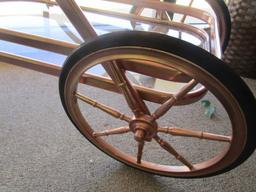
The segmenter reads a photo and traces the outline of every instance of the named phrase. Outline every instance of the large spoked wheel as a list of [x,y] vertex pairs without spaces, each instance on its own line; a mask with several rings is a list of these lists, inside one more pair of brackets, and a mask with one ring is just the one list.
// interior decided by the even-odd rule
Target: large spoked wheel
[[[60,94],[62,103],[68,116],[77,128],[87,139],[101,150],[112,157],[126,164],[144,171],[165,176],[180,177],[201,177],[219,174],[230,170],[245,161],[251,154],[255,147],[255,120],[254,116],[256,112],[255,100],[252,94],[240,78],[227,68],[223,62],[198,47],[174,38],[159,34],[144,32],[118,32],[102,36],[93,41],[83,45],[69,56],[65,64],[60,79]],[[130,81],[127,75],[125,66],[136,61],[138,70],[142,76],[146,65],[150,68],[157,67],[154,73],[158,73],[157,68],[173,71],[173,69],[185,74],[191,78],[188,82],[183,84],[179,90],[153,109],[148,107],[149,103],[145,103],[135,84]],[[104,83],[111,82],[123,95],[132,115],[128,115],[113,107],[91,99],[88,95],[92,94],[93,87],[83,90],[83,83],[92,83],[91,79],[87,79],[92,68],[100,64],[104,66],[109,75],[109,79]],[[191,110],[189,106],[175,106],[178,102],[199,85],[205,86],[209,92],[206,96],[214,99],[219,110],[226,114],[223,125],[217,126],[213,124],[200,123],[203,119],[196,113],[194,117],[199,119],[192,120],[192,115],[198,106],[193,104]],[[92,112],[86,113],[92,105],[97,111],[97,116],[105,112],[109,118],[115,117],[120,120],[119,127],[102,128],[99,121],[89,122]],[[180,126],[171,122],[180,119],[178,118],[184,115]],[[95,94],[101,98],[108,95],[101,91]],[[110,93],[114,95],[103,101],[115,99],[114,93]],[[179,108],[187,107],[184,112],[180,113]],[[171,113],[176,110],[178,116],[169,121],[176,113]],[[97,81],[94,85],[98,83],[98,87],[105,86]],[[185,117],[187,111],[189,111],[188,117]],[[221,116],[216,122],[221,122]],[[202,125],[207,129],[201,130]],[[102,121],[105,119],[96,117]],[[144,69],[139,70],[140,66]],[[192,122],[184,123],[191,120]]]

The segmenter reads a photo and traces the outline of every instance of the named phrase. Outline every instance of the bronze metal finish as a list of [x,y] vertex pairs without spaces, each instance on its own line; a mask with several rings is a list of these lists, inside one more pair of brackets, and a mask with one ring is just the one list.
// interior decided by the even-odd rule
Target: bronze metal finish
[[119,112],[119,111],[107,106],[96,101],[78,93],[74,93],[75,97],[85,102],[90,105],[92,105],[92,106],[97,108],[107,113],[116,118],[123,120],[127,122],[131,122],[129,121],[133,120],[129,117]]
[[[226,166],[226,161],[236,157],[238,152],[242,150],[245,135],[240,136],[242,140],[237,140],[238,129],[245,124],[240,111],[233,110],[239,108],[231,94],[215,79],[193,63],[174,55],[155,50],[138,47],[117,47],[106,50],[102,50],[78,61],[71,69],[66,86],[65,101],[72,120],[77,123],[79,129],[89,140],[108,154],[123,162],[152,172],[175,176],[180,176],[184,174],[191,176],[210,173],[217,163],[219,169]],[[169,34],[170,29],[181,33],[187,33],[198,39],[202,48],[220,58],[225,29],[223,22],[223,15],[216,13],[212,13],[192,7],[193,0],[186,6],[179,5],[158,0],[104,0],[110,2],[131,5],[132,9],[127,13],[107,10],[78,5],[74,0],[26,0],[30,2],[40,3],[50,6],[59,6],[85,42],[98,36],[93,26],[84,13],[88,12],[122,19],[130,21],[133,28],[136,29],[136,23],[149,24],[154,32]],[[217,97],[226,108],[234,127],[233,136],[228,136],[206,132],[173,127],[159,127],[157,120],[165,115],[173,106],[191,104],[201,99],[209,90],[218,93]],[[216,141],[229,145],[226,149],[215,157],[204,162],[194,163],[183,156],[168,142],[160,137],[160,132],[175,136],[197,138]],[[24,33],[8,29],[0,28],[0,39],[65,55],[69,54],[79,45],[49,38]],[[88,97],[77,90],[80,83],[99,88],[123,95],[134,116],[130,117],[120,111]],[[94,131],[86,121],[79,108],[78,101],[85,103],[127,124],[123,126],[101,131]],[[61,66],[15,55],[10,53],[0,52],[0,63],[9,63],[57,76],[61,73]],[[170,93],[131,83],[127,76],[127,71],[134,72],[167,81],[184,83],[183,87],[175,93]],[[143,150],[146,142],[156,141],[160,147],[176,158],[183,166],[170,166],[143,161]],[[131,132],[137,145],[137,153],[135,157],[127,154],[114,147],[103,139],[106,136],[119,135]],[[99,64],[103,66],[109,77],[98,76],[87,72],[89,68]],[[193,17],[208,25],[207,30],[197,27],[185,22],[187,17]],[[151,114],[144,100],[162,104]],[[141,15],[146,7],[154,10],[156,14],[152,18]],[[167,13],[183,14],[181,21],[174,21]],[[213,10],[218,10],[218,4],[213,0],[206,0]],[[0,0],[0,3],[13,0]],[[44,16],[50,16],[46,12]],[[199,83],[203,84],[197,88]]]
[[139,141],[138,144],[138,148],[137,159],[137,163],[140,164],[141,164],[142,155],[143,153],[143,149],[145,144],[144,141]]
[[[67,89],[66,102],[72,118],[84,129],[83,134],[104,151],[112,156],[125,163],[138,166],[142,169],[151,171],[156,173],[160,172],[167,175],[177,176],[186,175],[197,175],[209,173],[214,169],[224,167],[226,162],[224,158],[234,158],[238,152],[243,146],[241,138],[246,138],[237,133],[239,128],[243,126],[244,121],[237,110],[233,110],[237,103],[226,89],[214,78],[205,74],[206,72],[197,67],[190,62],[174,55],[159,51],[138,47],[116,47],[99,51],[79,61],[71,71],[66,85]],[[109,61],[121,61],[131,61],[135,60],[138,64],[145,65],[147,62],[151,64],[159,65],[167,70],[172,71],[176,68],[183,73],[190,77],[191,80],[176,93],[171,96],[152,114],[140,114],[139,116],[129,117],[127,122],[130,127],[121,127],[98,132],[93,130],[87,123],[84,123],[84,118],[80,111],[79,107],[75,101],[73,92],[76,88],[82,77],[86,77],[88,69],[100,63],[104,63],[113,64]],[[218,99],[224,104],[232,122],[233,131],[231,136],[201,131],[196,131],[184,128],[164,127],[158,126],[157,120],[170,110],[173,105],[187,95],[187,93],[194,89],[198,82],[206,86],[213,93],[217,92]],[[184,138],[189,137],[215,141],[220,142],[226,146],[223,150],[213,158],[206,161],[196,163],[191,159],[187,158],[185,154],[175,149],[174,145],[169,141],[160,137],[160,133],[165,133],[175,137],[179,136]],[[143,150],[145,145],[155,139],[159,146],[176,158],[183,166],[177,166],[165,165],[149,162],[143,159]],[[105,140],[103,136],[112,135],[118,135],[129,132],[132,133],[134,141],[137,143],[137,153],[134,158],[130,155],[125,153],[114,147]],[[93,100],[85,103],[96,106],[101,106]],[[111,115],[117,118],[122,116],[120,111],[117,115]],[[126,85],[120,81],[119,85],[122,87]],[[102,107],[99,107],[100,110],[105,111]],[[136,85],[130,84],[134,87]],[[109,110],[115,112],[116,110]],[[218,167],[212,168],[216,165]]]
[[131,121],[129,125],[131,130],[135,133],[135,140],[139,141],[137,142],[146,141],[151,141],[154,136],[155,136],[157,132],[157,128],[158,126],[154,119],[149,115],[143,115],[139,117],[138,117]]
[[159,145],[164,149],[173,155],[174,157],[185,165],[192,171],[195,169],[193,165],[181,155],[168,143],[164,140],[159,137],[160,136],[155,136],[155,138],[154,138]]
[[226,142],[230,142],[232,141],[232,137],[231,136],[227,136],[210,133],[201,131],[197,131],[180,128],[158,128],[158,130],[156,131],[169,134],[173,136],[182,136],[193,137],[201,139],[213,140],[218,141]]
[[192,89],[197,85],[197,82],[193,79],[183,87],[179,92],[174,95],[168,100],[157,109],[152,115],[152,116],[155,120],[163,116],[175,103],[176,102],[183,97]]
[[112,129],[99,132],[94,132],[93,135],[95,137],[108,136],[110,135],[121,134],[130,132],[130,128],[128,127],[118,127],[120,128],[116,128]]
[[[135,115],[135,116],[139,116],[141,113],[145,113],[149,114],[149,112],[145,104],[140,96],[127,79],[124,74],[124,71],[118,66],[118,62],[114,60],[111,64],[105,63],[102,64],[105,69],[116,85],[121,90],[124,95],[126,99],[127,103]],[[84,15],[81,9],[76,3],[74,0],[66,1],[56,0],[56,1],[77,30],[84,40],[86,41],[88,37],[93,38],[97,37],[97,34],[87,19]]]

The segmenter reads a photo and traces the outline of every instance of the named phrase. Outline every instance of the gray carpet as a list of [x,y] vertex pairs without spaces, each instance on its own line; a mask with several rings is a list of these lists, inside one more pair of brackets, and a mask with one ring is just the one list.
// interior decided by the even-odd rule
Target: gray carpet
[[[255,153],[243,164],[237,168],[227,173],[215,177],[200,179],[179,179],[157,176],[145,173],[128,167],[112,159],[104,154],[83,138],[71,123],[65,114],[60,102],[58,94],[58,78],[28,70],[4,64],[0,64],[0,192],[53,191],[125,191],[144,191],[148,192],[153,191],[173,191],[177,192],[194,191],[228,191],[251,192],[256,191],[256,176]],[[246,81],[256,94],[256,81],[246,79]],[[105,123],[106,128],[111,123],[112,119],[108,118]],[[115,96],[111,101],[116,104]],[[222,113],[218,115],[222,118]],[[100,98],[105,95],[99,95]]]

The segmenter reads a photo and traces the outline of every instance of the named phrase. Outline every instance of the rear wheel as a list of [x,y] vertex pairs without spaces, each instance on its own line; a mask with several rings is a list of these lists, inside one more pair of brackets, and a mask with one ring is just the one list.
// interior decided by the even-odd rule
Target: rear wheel
[[[220,60],[203,50],[190,44],[174,38],[159,34],[144,32],[119,32],[105,35],[93,41],[80,47],[67,59],[60,77],[60,94],[62,103],[70,119],[81,133],[91,142],[101,150],[110,156],[122,162],[135,168],[155,174],[176,177],[204,177],[219,174],[232,169],[247,159],[253,151],[256,144],[254,139],[255,131],[255,119],[252,115],[256,113],[255,99],[252,94],[242,80],[236,75]],[[127,68],[121,63],[135,60],[138,65],[136,65],[140,75],[144,75],[143,70],[139,70],[140,66],[145,70],[145,65],[150,68],[153,66],[166,69],[171,75],[174,69],[191,78],[189,82],[183,83],[177,91],[159,105],[150,106],[141,99],[142,97],[138,92],[136,86],[127,76]],[[126,115],[109,104],[118,104],[122,102],[110,102],[115,99],[115,95],[102,99],[110,93],[99,92],[95,95],[106,103],[96,101],[88,96],[93,93],[93,88],[83,89],[83,83],[90,83],[89,74],[95,66],[103,64],[105,66],[111,66],[114,71],[107,80],[116,86],[124,96],[132,114]],[[224,117],[220,117],[216,122],[207,122],[195,112],[197,105],[196,103],[191,106],[176,106],[174,105],[196,89],[199,84],[207,88],[209,92],[206,97],[211,99]],[[120,122],[105,130],[97,119],[105,119],[100,117],[100,110],[120,120]],[[90,105],[99,110],[96,116],[91,113]],[[155,74],[159,73],[156,67]],[[185,109],[182,113],[179,108]],[[180,123],[175,122],[180,118]],[[223,122],[219,124],[221,118]],[[135,147],[137,152],[133,151]]]

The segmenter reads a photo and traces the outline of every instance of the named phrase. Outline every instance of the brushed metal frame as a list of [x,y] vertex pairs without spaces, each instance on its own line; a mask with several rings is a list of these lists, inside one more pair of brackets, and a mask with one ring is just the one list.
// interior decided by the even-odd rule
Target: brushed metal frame
[[[83,13],[84,12],[88,12],[120,18],[128,20],[132,22],[138,22],[168,27],[170,29],[174,29],[180,32],[186,32],[196,37],[202,41],[203,47],[205,49],[219,58],[221,57],[221,44],[223,36],[220,35],[220,31],[225,31],[225,27],[223,24],[221,13],[213,15],[205,11],[190,7],[153,0],[142,0],[138,1],[132,0],[104,0],[108,2],[122,3],[135,6],[149,8],[162,11],[169,11],[184,15],[181,22],[176,22],[154,18],[144,17],[138,14],[128,13],[129,14],[93,8],[84,6],[80,6],[73,0],[66,1],[56,0],[57,1],[49,0],[0,0],[0,2],[11,2],[24,1],[45,4],[49,6],[59,6],[84,40],[88,40],[88,38],[93,38],[97,36],[96,32]],[[9,29],[0,28],[0,39],[11,42],[57,53],[67,55],[79,45],[53,39],[11,30]],[[18,65],[24,67],[45,73],[58,76],[61,70],[61,67],[55,64],[39,61],[29,58],[22,57],[11,53],[0,52],[0,62]],[[172,94],[136,86],[134,87],[140,94],[143,99],[154,102],[163,103]],[[82,82],[86,83],[90,82],[91,85],[100,87],[115,92],[119,92],[109,80],[102,77],[97,77],[91,74],[89,79],[89,76]],[[189,16],[194,17],[208,23],[209,27],[208,31],[184,23],[185,17]],[[187,104],[195,101],[203,96],[206,92],[206,90],[202,89],[197,92],[193,92],[189,93],[182,102],[177,104]],[[212,0],[206,0],[213,8],[214,11],[216,7],[216,1]],[[109,69],[109,65],[104,65],[109,74],[112,74],[113,69]],[[151,71],[157,70],[155,67]],[[161,71],[165,69],[157,69]],[[118,74],[121,71],[117,71]],[[114,70],[119,70],[118,68]]]

